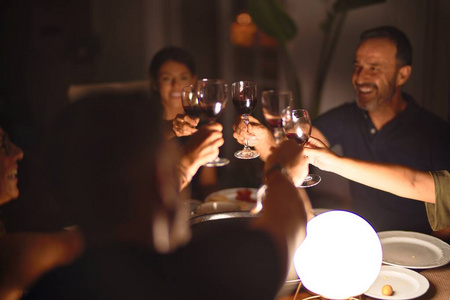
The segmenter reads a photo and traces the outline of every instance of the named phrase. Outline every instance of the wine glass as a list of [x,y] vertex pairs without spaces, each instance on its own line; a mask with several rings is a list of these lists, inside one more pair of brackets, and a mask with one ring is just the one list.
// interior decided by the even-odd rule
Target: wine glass
[[[243,122],[247,125],[249,124],[249,116],[255,108],[257,103],[257,86],[255,82],[249,81],[240,81],[234,82],[231,86],[231,95],[233,103],[235,107],[238,112],[242,117]],[[257,158],[260,154],[256,151],[251,149],[248,145],[248,140],[245,140],[245,145],[243,149],[238,151],[234,153],[235,157],[242,159],[250,159]]]
[[285,133],[283,127],[289,120],[285,119],[290,117],[290,113],[293,102],[293,97],[291,91],[285,91],[269,90],[267,91],[263,91],[261,96],[262,104],[262,108],[264,117],[268,125],[272,128],[276,144],[278,144],[285,139]]
[[[218,79],[202,79],[197,82],[197,95],[199,102],[201,110],[208,118],[210,123],[214,123],[219,116],[221,112],[225,107],[227,101],[228,93],[228,86],[224,80]],[[229,160],[225,158],[221,158],[217,157],[216,159],[204,165],[210,167],[218,167],[226,165],[229,163]]]
[[190,86],[183,87],[181,93],[181,97],[182,105],[184,110],[187,115],[194,119],[199,117],[201,113],[201,110],[199,102],[195,85],[188,85]]
[[[311,133],[312,126],[308,111],[304,109],[293,109],[290,113],[290,117],[286,118],[287,121],[284,128],[286,133],[287,138],[298,142],[301,147],[307,142]],[[321,177],[316,174],[308,174],[301,185],[297,186],[302,188],[315,186],[321,181]]]

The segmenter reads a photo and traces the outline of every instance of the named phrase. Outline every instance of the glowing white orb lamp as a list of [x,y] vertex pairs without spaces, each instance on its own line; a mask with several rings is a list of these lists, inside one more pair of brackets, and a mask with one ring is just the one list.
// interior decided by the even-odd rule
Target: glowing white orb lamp
[[310,291],[328,299],[348,299],[362,294],[367,291],[376,279],[381,268],[382,260],[382,247],[378,236],[373,228],[366,220],[351,212],[337,210],[323,213],[313,218],[307,225],[307,236],[301,245],[296,251],[294,257],[294,267],[303,285]]

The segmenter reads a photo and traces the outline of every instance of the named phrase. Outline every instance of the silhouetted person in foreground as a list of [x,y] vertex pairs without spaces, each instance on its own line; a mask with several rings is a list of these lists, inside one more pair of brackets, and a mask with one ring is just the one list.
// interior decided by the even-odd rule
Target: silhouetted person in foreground
[[[63,201],[67,216],[78,225],[86,240],[86,252],[70,266],[58,268],[42,278],[30,291],[25,299],[273,299],[284,281],[293,253],[305,237],[306,217],[304,204],[293,182],[303,181],[307,173],[307,162],[300,147],[292,142],[285,143],[268,159],[266,179],[268,190],[261,216],[253,219],[248,227],[220,231],[206,238],[189,243],[190,233],[188,218],[179,199],[179,174],[176,166],[178,154],[173,144],[165,138],[161,126],[161,107],[145,98],[137,97],[123,98],[119,96],[84,100],[74,104],[63,114],[51,133],[46,149],[47,167],[59,199]],[[280,165],[298,175],[293,178],[285,175]]]

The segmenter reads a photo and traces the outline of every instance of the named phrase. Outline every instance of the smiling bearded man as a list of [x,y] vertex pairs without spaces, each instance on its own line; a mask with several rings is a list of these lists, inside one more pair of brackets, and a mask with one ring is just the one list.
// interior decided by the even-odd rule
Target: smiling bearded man
[[[427,171],[450,170],[450,127],[448,123],[421,107],[411,96],[401,91],[412,73],[412,48],[407,36],[396,27],[384,26],[367,30],[362,33],[355,54],[352,83],[356,93],[356,101],[346,103],[323,114],[314,120],[311,136],[321,140],[328,147],[340,144],[344,156],[369,161],[400,164],[419,170]],[[412,201],[353,182],[349,182],[351,197],[351,210],[365,218],[377,231],[394,230],[405,230],[431,233],[431,228],[428,222],[424,204]],[[253,117],[249,127],[241,122],[234,125],[234,137],[240,144],[246,139],[261,154],[260,159],[265,160],[275,145],[271,131]],[[334,206],[327,202],[327,208],[342,208],[340,203]],[[311,199],[313,206],[319,207],[316,199]],[[431,103],[437,100],[427,100]]]
[[[397,28],[386,26],[367,30],[363,32],[355,54],[352,83],[356,93],[356,101],[344,104],[323,114],[313,121],[312,136],[321,139],[328,146],[341,145],[344,156],[365,160],[401,164],[421,170],[448,170],[450,166],[450,133],[449,124],[419,106],[411,96],[402,92],[402,88],[409,78],[412,71],[412,48],[407,36]],[[427,221],[424,203],[412,201],[364,186],[354,182],[349,182],[352,199],[352,210],[362,216],[372,224],[377,231],[392,230],[409,230],[430,233],[431,229]]]

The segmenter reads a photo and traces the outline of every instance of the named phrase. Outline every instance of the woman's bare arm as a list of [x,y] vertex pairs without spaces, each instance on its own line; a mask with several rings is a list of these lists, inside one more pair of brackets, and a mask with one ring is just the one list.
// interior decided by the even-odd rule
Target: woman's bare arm
[[435,203],[435,190],[433,178],[429,172],[417,170],[403,165],[365,161],[338,156],[328,148],[318,139],[310,138],[304,152],[308,158],[310,163],[323,170],[333,172],[350,180],[378,189],[394,194],[398,196],[431,203]]

